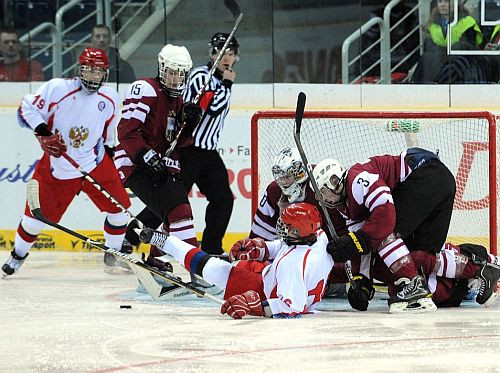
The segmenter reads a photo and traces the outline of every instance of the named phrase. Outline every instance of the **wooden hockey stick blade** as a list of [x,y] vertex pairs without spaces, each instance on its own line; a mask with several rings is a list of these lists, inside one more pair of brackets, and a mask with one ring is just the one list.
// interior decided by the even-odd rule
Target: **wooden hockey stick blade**
[[240,7],[239,6],[235,0],[225,0],[224,2],[225,6],[229,9],[235,18],[237,18],[241,13]]
[[300,130],[305,108],[306,97],[305,93],[301,92],[300,92],[298,96],[297,101],[295,116],[295,132],[300,135]]
[[28,183],[27,188],[28,196],[27,194],[28,205],[33,216],[44,223],[67,233],[103,251],[105,251],[128,262],[131,266],[134,265],[142,268],[164,279],[170,283],[180,286],[190,291],[195,294],[212,300],[220,304],[225,303],[222,299],[214,296],[206,292],[180,280],[144,263],[141,261],[131,256],[114,249],[110,248],[99,242],[93,240],[86,236],[52,221],[46,218],[41,211],[39,199],[39,182],[32,178]]

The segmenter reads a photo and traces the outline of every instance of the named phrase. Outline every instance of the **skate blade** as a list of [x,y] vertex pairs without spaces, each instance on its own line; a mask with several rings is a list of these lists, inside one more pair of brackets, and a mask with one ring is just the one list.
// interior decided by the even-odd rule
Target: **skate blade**
[[132,270],[129,268],[125,268],[119,265],[114,265],[116,266],[105,266],[104,268],[104,272],[109,274],[116,275],[128,275],[133,274]]
[[422,298],[413,303],[409,304],[408,302],[399,302],[391,304],[389,311],[391,314],[412,313],[421,313],[433,311],[437,309],[436,305],[434,303],[431,298]]
[[492,295],[490,297],[483,305],[484,307],[489,308],[493,306],[496,300],[496,299],[500,293],[500,283],[497,282],[496,288]]
[[[211,285],[206,287],[199,284],[200,283],[193,282],[189,282],[189,284],[198,289],[208,294],[216,296],[222,295],[224,293],[224,289],[221,288],[215,285]],[[202,298],[204,298],[200,295],[197,295],[197,297]]]

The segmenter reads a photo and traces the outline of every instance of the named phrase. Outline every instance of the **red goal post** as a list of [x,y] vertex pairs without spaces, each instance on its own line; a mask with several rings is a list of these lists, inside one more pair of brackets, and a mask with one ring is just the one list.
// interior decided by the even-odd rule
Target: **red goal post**
[[[457,182],[457,190],[453,214],[449,232],[449,240],[454,243],[472,242],[484,245],[493,253],[497,253],[497,240],[498,232],[497,217],[499,213],[497,205],[498,172],[497,147],[498,138],[495,115],[484,111],[442,112],[328,111],[305,111],[300,135],[309,163],[315,164],[324,158],[336,158],[346,167],[378,154],[398,154],[407,147],[416,146],[439,152],[439,156],[454,174]],[[267,185],[273,180],[271,170],[275,155],[286,146],[294,147],[294,111],[259,111],[252,116],[251,127],[252,213],[255,212]]]

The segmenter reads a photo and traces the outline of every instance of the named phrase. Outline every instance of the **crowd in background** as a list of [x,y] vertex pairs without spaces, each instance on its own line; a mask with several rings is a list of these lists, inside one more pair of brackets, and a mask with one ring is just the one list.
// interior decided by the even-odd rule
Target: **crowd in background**
[[[480,2],[471,0],[428,0],[431,11],[430,18],[425,22],[420,22],[416,13],[406,16],[417,3],[417,0],[408,0],[400,3],[391,11],[391,22],[392,26],[402,19],[401,25],[391,32],[391,46],[396,46],[391,53],[391,66],[399,65],[392,74],[393,83],[436,84],[483,83],[497,83],[499,79],[499,57],[489,52],[498,50],[500,39],[500,26],[486,26],[479,24]],[[53,21],[57,10],[65,1],[33,1],[6,1],[0,12],[1,40],[0,81],[27,81],[46,80],[53,77],[47,65],[50,61],[47,54],[37,57],[38,61],[28,61],[33,48],[29,45],[19,43],[19,36],[35,26],[27,10],[31,5],[44,15],[36,22]],[[89,36],[85,43],[62,62],[66,67],[76,62],[76,57],[86,45],[101,48],[107,52],[111,63],[109,81],[129,83],[135,80],[137,67],[136,61],[121,59],[114,36],[116,25],[111,28],[103,24],[87,24],[85,33]],[[310,61],[297,58],[297,62],[290,62],[295,52],[286,53],[285,61],[280,53],[274,50],[272,58],[272,69],[261,74],[261,81],[253,82],[294,82],[329,83],[321,77],[315,78],[308,72]],[[379,81],[379,65],[373,63],[379,58],[379,51],[375,45],[380,38],[378,27],[372,27],[361,39],[361,50],[365,51],[352,74],[361,74],[361,78],[355,82],[371,83]],[[368,17],[383,17],[384,9],[388,2],[381,0],[359,5],[367,6],[373,4]],[[332,79],[336,82],[340,82],[338,75],[341,63],[339,55],[332,52],[338,47],[332,47],[331,60],[336,73]],[[478,51],[475,55],[448,54],[447,50],[448,30],[450,30],[451,48],[455,51]],[[307,0],[295,7],[326,7],[326,3],[321,0]],[[80,13],[90,7],[90,2],[83,1],[73,17],[81,17]],[[316,63],[316,75],[320,76],[319,71],[324,62],[319,51]],[[297,73],[291,74],[285,71],[291,67],[282,64],[297,64]],[[458,22],[453,26],[455,2],[458,1]],[[403,59],[422,43],[420,52]],[[279,6],[286,8],[287,0],[276,3],[276,12]],[[412,32],[416,28],[423,31],[424,39],[420,40],[418,32]],[[495,2],[486,2],[486,6],[493,7]],[[489,9],[487,13],[494,17],[496,13]],[[500,8],[497,4],[495,9],[500,13]],[[361,70],[373,66],[365,72]],[[397,44],[407,36],[403,43]],[[41,64],[45,70],[40,71]],[[360,25],[365,21],[360,19]]]

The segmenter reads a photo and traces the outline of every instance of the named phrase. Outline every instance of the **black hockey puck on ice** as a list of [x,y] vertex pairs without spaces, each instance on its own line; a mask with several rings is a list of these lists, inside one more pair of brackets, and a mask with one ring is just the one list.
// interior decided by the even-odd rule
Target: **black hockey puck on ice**
[[130,309],[133,307],[130,305],[120,305],[120,309]]

